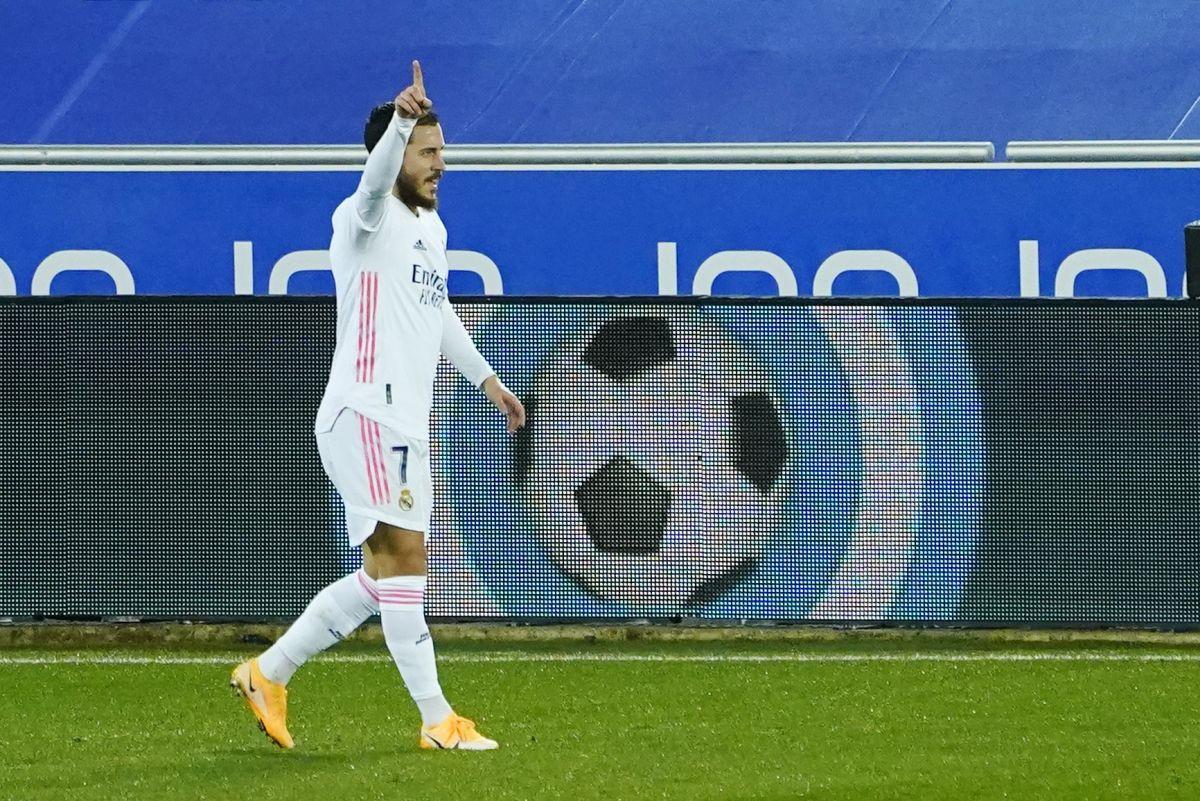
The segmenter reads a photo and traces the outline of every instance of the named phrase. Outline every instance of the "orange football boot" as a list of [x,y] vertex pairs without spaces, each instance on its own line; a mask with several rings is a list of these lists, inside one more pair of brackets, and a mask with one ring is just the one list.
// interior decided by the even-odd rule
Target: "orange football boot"
[[256,718],[260,729],[276,744],[285,749],[294,749],[294,741],[287,728],[286,722],[287,712],[287,688],[283,685],[267,680],[260,671],[257,658],[238,665],[233,671],[230,682],[231,687],[244,699]]
[[479,751],[496,749],[500,746],[496,741],[483,736],[475,729],[475,722],[452,713],[439,723],[433,726],[422,726],[420,736],[420,748],[425,749],[450,749]]

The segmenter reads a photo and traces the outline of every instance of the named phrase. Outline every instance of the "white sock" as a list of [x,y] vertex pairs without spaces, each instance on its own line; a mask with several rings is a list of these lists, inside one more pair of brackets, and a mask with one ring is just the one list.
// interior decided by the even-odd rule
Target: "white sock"
[[438,682],[433,643],[425,620],[423,607],[426,578],[422,576],[395,576],[381,579],[377,582],[382,626],[386,642],[408,690],[420,710],[423,725],[430,726],[440,722],[453,711],[445,699]]
[[284,634],[265,652],[259,657],[259,668],[268,680],[286,684],[299,667],[316,654],[332,646],[348,635],[372,615],[379,612],[377,584],[361,569],[325,587],[309,604],[301,615]]

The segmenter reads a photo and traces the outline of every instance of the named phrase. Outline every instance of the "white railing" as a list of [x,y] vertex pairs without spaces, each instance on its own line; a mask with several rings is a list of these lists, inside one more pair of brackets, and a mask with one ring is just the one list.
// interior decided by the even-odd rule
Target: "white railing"
[[[975,163],[992,161],[995,154],[993,144],[984,142],[942,143],[871,143],[633,144],[554,145],[550,144],[496,145],[448,145],[444,154],[448,167],[522,165],[557,165],[620,164],[624,165],[695,164],[948,163]],[[12,146],[0,146],[0,165],[137,165],[230,165],[361,166],[367,153],[362,146],[330,145],[242,145]]]
[[[995,162],[995,147],[989,142],[897,142],[893,143],[731,143],[695,144],[590,144],[448,145],[444,157],[451,168],[520,166],[641,165],[881,164],[974,164]],[[365,161],[366,151],[359,145],[0,145],[0,166],[227,166],[358,167]],[[1170,141],[1113,141],[1014,141],[1007,144],[1003,158],[1012,163],[1125,162],[1200,162],[1200,140]]]
[[1005,158],[1011,162],[1153,162],[1158,161],[1179,162],[1200,160],[1200,141],[1192,140],[1175,141],[1133,140],[1124,141],[1113,140],[1109,141],[1014,141],[1007,144],[1005,151]]

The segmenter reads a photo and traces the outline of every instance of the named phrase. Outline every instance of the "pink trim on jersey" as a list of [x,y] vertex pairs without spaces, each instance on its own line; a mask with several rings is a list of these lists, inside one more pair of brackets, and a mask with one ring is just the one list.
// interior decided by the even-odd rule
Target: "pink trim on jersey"
[[376,339],[376,309],[379,305],[379,278],[378,273],[374,279],[374,294],[371,301],[371,380],[374,381],[374,339]]
[[356,359],[356,381],[362,382],[363,378],[364,349],[365,333],[366,298],[365,277],[360,277],[360,294],[358,308],[359,312],[358,319],[358,345]]
[[379,427],[377,422],[371,421],[373,431],[377,462],[380,467],[378,477],[382,487],[384,503],[390,502],[391,496],[390,487],[386,473],[386,462],[384,458],[381,442]]
[[374,382],[374,374],[376,343],[378,296],[378,273],[371,272],[370,277],[370,294],[369,323],[367,353],[366,378],[368,382]]
[[375,473],[369,441],[367,420],[356,412],[355,415],[359,422],[360,431],[360,435],[362,443],[367,479],[372,504],[379,504],[379,495],[377,489],[375,478]]
[[378,273],[370,273],[370,282],[371,292],[369,322],[369,338],[367,352],[367,362],[366,373],[368,382],[374,382],[374,374],[376,343],[378,292]]
[[376,341],[376,316],[378,301],[378,272],[362,272],[360,279],[360,289],[358,347],[356,363],[356,380],[361,383],[368,383],[374,380],[375,349]]

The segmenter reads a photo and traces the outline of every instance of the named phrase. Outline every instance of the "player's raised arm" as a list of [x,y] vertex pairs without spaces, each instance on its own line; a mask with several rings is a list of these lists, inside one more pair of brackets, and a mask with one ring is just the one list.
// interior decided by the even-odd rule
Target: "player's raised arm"
[[370,231],[376,230],[387,208],[386,198],[391,194],[403,164],[405,148],[417,119],[432,108],[432,103],[426,95],[421,67],[415,59],[412,63],[412,83],[399,93],[392,103],[393,111],[388,125],[382,136],[373,147],[368,145],[370,152],[355,197],[355,208],[364,228]]

